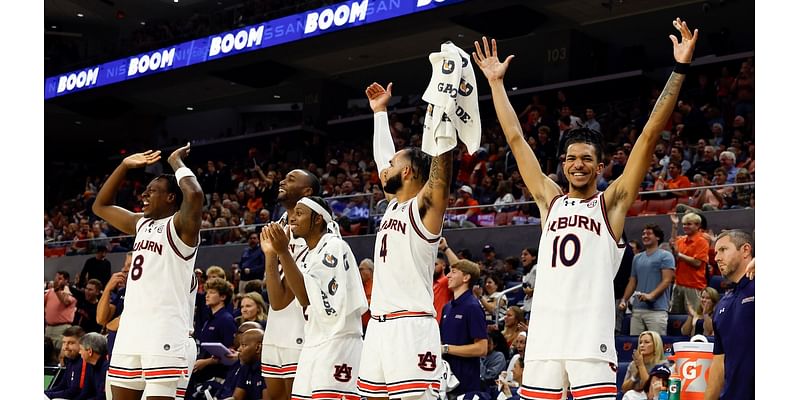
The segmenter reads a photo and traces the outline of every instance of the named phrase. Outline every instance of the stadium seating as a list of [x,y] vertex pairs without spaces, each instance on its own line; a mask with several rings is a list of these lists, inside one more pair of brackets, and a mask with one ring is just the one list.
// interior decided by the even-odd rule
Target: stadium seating
[[619,332],[623,335],[629,335],[630,333],[630,326],[631,314],[626,313],[623,318],[621,326],[621,332]]
[[673,198],[674,199],[655,199],[647,200],[644,208],[639,215],[653,215],[666,214],[672,211],[676,207],[677,203],[677,199]]
[[618,391],[617,395],[617,399],[620,400],[624,394],[621,389],[624,378],[628,368],[630,364],[629,362],[618,362],[617,370],[616,375],[616,384]]
[[627,213],[627,216],[636,216],[640,214],[644,208],[646,204],[646,201],[637,198],[634,202],[629,209]]
[[682,336],[681,329],[682,325],[689,316],[686,314],[669,314],[668,318],[667,331],[667,335],[672,336]]
[[632,361],[632,357],[633,351],[637,348],[638,340],[638,336],[615,336],[615,342],[618,358],[618,362],[628,362]]

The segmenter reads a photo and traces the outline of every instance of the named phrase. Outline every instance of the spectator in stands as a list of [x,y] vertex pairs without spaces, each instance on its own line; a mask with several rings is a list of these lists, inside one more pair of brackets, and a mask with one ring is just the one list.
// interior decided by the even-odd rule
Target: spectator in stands
[[119,319],[124,307],[125,289],[128,274],[132,260],[132,253],[128,253],[125,260],[121,271],[114,273],[105,288],[97,304],[97,314],[96,319],[97,323],[104,327],[107,332],[107,336],[108,352],[110,356],[113,352],[113,348],[116,334],[119,324]]
[[689,314],[681,328],[681,333],[686,336],[702,335],[709,336],[713,336],[713,315],[715,307],[720,299],[719,293],[713,287],[705,287],[701,293],[700,306],[696,308],[687,306]]
[[585,113],[585,121],[583,126],[596,131],[602,133],[601,125],[595,118],[595,113],[593,108],[586,108]]
[[[374,262],[369,258],[364,258],[359,264],[359,270],[364,290],[368,304],[371,304],[371,298],[373,282]],[[371,314],[368,309],[362,316],[362,327],[365,333],[366,332],[366,328],[370,318]],[[440,318],[440,314],[437,309],[437,318]]]
[[78,326],[72,326],[64,331],[61,341],[61,354],[63,358],[59,363],[60,367],[65,368],[62,372],[58,374],[50,389],[44,391],[45,396],[50,399],[74,399],[79,394],[84,383],[83,380],[82,370],[85,364],[82,359],[79,352],[79,344],[80,340],[84,335],[84,331]]
[[[480,378],[482,383],[481,390],[485,392],[495,383],[495,381],[506,368],[507,364],[507,359],[499,346],[506,341],[499,331],[493,331],[488,334],[488,354],[481,358],[480,373]],[[507,354],[507,345],[505,348]]]
[[689,169],[690,169],[692,165],[690,161],[686,160],[684,154],[682,147],[678,147],[674,144],[670,149],[670,161],[675,161],[679,165],[681,174],[686,174]]
[[633,297],[633,305],[630,330],[630,335],[638,335],[644,331],[654,331],[663,336],[667,331],[668,311],[670,300],[670,289],[675,277],[675,261],[672,254],[659,248],[664,239],[664,233],[657,224],[649,223],[644,226],[642,234],[643,251],[633,257],[631,274],[621,302],[619,304],[619,309],[624,311],[629,302]]
[[523,310],[518,306],[512,306],[508,308],[505,316],[504,327],[502,331],[502,335],[508,347],[510,347],[521,331],[526,333],[528,328]]
[[237,317],[235,320],[237,326],[238,326],[246,322],[257,322],[261,327],[261,329],[265,329],[266,325],[267,311],[267,307],[262,296],[259,292],[251,292],[247,293],[244,293],[240,303],[241,316]]
[[45,293],[44,298],[45,336],[52,340],[55,349],[61,349],[61,338],[64,332],[71,326],[75,315],[77,302],[72,293],[69,287],[70,274],[64,270],[56,272],[52,289],[48,289]]
[[248,245],[243,251],[239,263],[239,267],[242,271],[238,289],[239,292],[243,292],[244,286],[251,281],[258,281],[260,282],[264,280],[265,262],[264,255],[260,248],[259,233],[253,232],[248,235]]
[[624,169],[628,159],[628,155],[622,147],[618,147],[613,155],[612,160],[604,170],[603,177],[609,182],[610,182],[618,178],[622,173]]
[[521,252],[520,260],[522,265],[524,274],[522,278],[523,289],[525,296],[522,309],[525,313],[529,313],[531,309],[532,298],[536,276],[536,270],[538,253],[538,249],[532,248],[524,248]]
[[106,259],[107,249],[103,247],[100,247],[94,257],[93,257],[86,260],[80,274],[80,280],[77,287],[83,288],[90,279],[96,279],[100,281],[102,286],[106,284],[110,278],[111,274],[111,265],[110,261]]
[[633,353],[633,360],[628,366],[621,389],[622,392],[633,390],[641,391],[645,389],[645,384],[649,377],[649,372],[657,365],[664,365],[669,368],[669,362],[665,357],[663,343],[661,337],[657,332],[651,331],[645,331],[639,334],[637,348]]
[[682,218],[683,230],[686,235],[678,236],[677,231],[678,217],[673,212],[670,216],[672,223],[672,232],[670,242],[670,246],[676,259],[676,279],[670,309],[670,313],[687,314],[686,303],[693,308],[698,307],[700,302],[700,291],[707,286],[705,272],[708,261],[709,243],[703,236],[700,230],[701,217],[694,213],[687,213]]
[[672,374],[670,369],[668,366],[661,364],[656,364],[650,371],[648,379],[644,383],[642,392],[634,389],[627,391],[622,398],[622,400],[655,400],[659,399],[659,392],[668,390],[668,379]]
[[347,199],[346,207],[342,211],[342,217],[346,218],[351,224],[357,224],[366,223],[369,218],[369,205],[366,201],[365,196],[357,196]]
[[496,198],[494,202],[496,212],[500,213],[512,211],[515,207],[503,206],[506,204],[514,203],[515,200],[511,191],[511,184],[510,180],[502,180],[497,184]]
[[[491,175],[486,175],[480,180],[480,185],[476,187],[475,192],[475,198],[479,204],[493,204],[498,196],[495,189],[495,185],[494,180]],[[491,209],[482,209],[482,212],[489,212]]]
[[[681,168],[677,161],[671,159],[668,164],[667,175],[662,174],[662,178],[656,182],[655,188],[656,190],[690,188],[692,184],[686,176],[682,175]],[[675,192],[667,193],[665,197],[688,197],[688,191],[677,191]]]
[[487,326],[480,305],[470,292],[469,287],[479,279],[480,270],[477,264],[467,260],[461,260],[452,264],[448,277],[449,288],[454,292],[454,299],[444,307],[440,331],[442,347],[441,353],[444,360],[448,362],[452,372],[458,379],[460,383],[449,395],[454,396],[480,391],[480,357],[486,356],[488,351]]
[[715,243],[716,254],[715,258],[724,277],[735,284],[733,290],[727,292],[716,306],[713,327],[715,335],[713,358],[709,374],[705,399],[755,399],[755,245],[753,237],[750,233],[740,230],[729,230],[720,234]]
[[712,176],[717,168],[720,167],[720,163],[714,159],[716,154],[713,146],[705,146],[702,151],[702,154],[700,159],[694,163],[687,173],[687,176],[694,176],[695,174],[705,172],[707,176]]
[[495,273],[503,271],[503,264],[502,260],[498,258],[494,247],[490,244],[485,244],[482,250],[483,258],[481,261],[482,272]]
[[496,382],[500,392],[496,398],[496,400],[504,400],[508,399],[513,400],[518,400],[521,398],[518,391],[524,370],[524,358],[517,358],[513,363],[509,365],[510,371],[506,371],[505,376],[501,376]]
[[449,250],[445,237],[441,237],[439,244],[439,250],[435,264],[433,282],[433,288],[434,308],[436,311],[437,322],[441,323],[441,316],[444,305],[453,299],[453,293],[449,288],[447,274],[449,274],[447,256],[441,252]]
[[557,150],[555,141],[551,137],[551,130],[549,126],[543,125],[538,127],[537,133],[536,148],[534,149],[534,153],[539,161],[541,168],[546,173],[554,173],[556,169]]
[[105,381],[109,364],[106,337],[96,332],[89,332],[80,338],[80,354],[82,358],[90,367],[85,371],[86,381],[82,388],[81,392],[77,399],[84,400],[106,400]]
[[505,287],[509,287],[509,283],[518,283],[522,278],[522,272],[520,269],[520,259],[514,256],[510,256],[503,259],[503,267],[501,271],[501,278],[503,279]]
[[734,153],[730,151],[723,151],[719,156],[720,165],[725,171],[727,175],[726,178],[726,183],[734,183],[738,170],[735,165],[736,163],[736,157]]
[[461,227],[474,227],[477,222],[478,215],[480,214],[480,210],[478,202],[472,197],[473,191],[471,187],[467,185],[463,185],[458,190],[458,197],[453,205],[455,207],[465,207],[469,206],[471,208],[457,210],[456,214],[461,222]]
[[83,290],[82,296],[76,297],[77,303],[75,317],[73,324],[81,326],[85,332],[101,332],[102,326],[97,323],[97,310],[100,293],[102,286],[100,281],[96,279],[90,279]]
[[90,249],[90,244],[89,240],[93,238],[91,230],[87,218],[80,218],[80,224],[73,237],[71,246],[70,250],[70,254],[87,254]]
[[[211,278],[212,273],[208,271],[209,278],[205,285],[206,303],[211,312],[210,317],[203,325],[196,337],[199,344],[208,343],[220,343],[227,347],[232,346],[234,332],[236,331],[236,325],[233,317],[226,307],[232,296],[232,291],[227,281],[219,278]],[[193,392],[192,387],[211,378],[224,378],[228,369],[222,364],[219,359],[211,355],[208,351],[201,347],[197,357],[188,387],[187,392]]]
[[[752,208],[754,205],[754,197],[755,199],[754,186],[736,186],[729,197],[726,198],[726,208],[732,209],[741,208]],[[739,169],[736,176],[735,181],[736,184],[751,182],[752,180],[749,172],[745,169]]]
[[506,295],[502,292],[503,286],[503,280],[495,274],[491,274],[485,278],[483,289],[476,287],[475,295],[477,296],[484,311],[485,317],[489,330],[496,330],[501,329],[504,322],[508,306],[508,301]]

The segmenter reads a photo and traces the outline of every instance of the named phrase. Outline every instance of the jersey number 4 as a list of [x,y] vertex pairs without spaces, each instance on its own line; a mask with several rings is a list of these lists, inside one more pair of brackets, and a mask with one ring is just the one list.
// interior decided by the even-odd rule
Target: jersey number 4
[[382,239],[381,242],[381,246],[380,250],[379,255],[384,263],[386,262],[385,257],[386,259],[387,251],[387,234],[385,234]]
[[130,271],[131,279],[135,281],[141,278],[143,271],[144,256],[140,254],[136,256],[132,263],[132,267]]
[[[568,234],[562,238],[557,235],[553,241],[551,267],[555,268],[557,266],[557,262],[559,259],[562,266],[569,267],[573,266],[577,261],[580,255],[581,249],[581,244],[579,238],[573,234]],[[568,244],[572,243],[571,253],[568,257],[568,249]]]

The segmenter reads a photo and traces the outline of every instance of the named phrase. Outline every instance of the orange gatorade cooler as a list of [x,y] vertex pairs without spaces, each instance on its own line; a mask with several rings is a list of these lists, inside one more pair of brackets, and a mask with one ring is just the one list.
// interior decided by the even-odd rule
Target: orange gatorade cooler
[[680,400],[703,400],[704,394],[706,389],[713,356],[713,343],[709,343],[705,337],[701,335],[697,335],[691,338],[689,342],[677,342],[673,344],[674,355],[669,357],[669,359],[675,361],[674,371],[681,380],[680,391]]

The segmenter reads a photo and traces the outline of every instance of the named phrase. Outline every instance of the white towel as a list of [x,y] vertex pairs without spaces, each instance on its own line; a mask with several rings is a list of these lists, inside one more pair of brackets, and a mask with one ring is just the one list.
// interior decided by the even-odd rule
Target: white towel
[[458,137],[466,144],[468,153],[472,154],[480,147],[481,125],[479,112],[477,87],[474,71],[468,54],[450,42],[441,45],[441,51],[428,55],[432,66],[432,78],[422,98],[429,103],[423,128],[422,149],[427,154],[437,156],[450,150],[456,146]]

